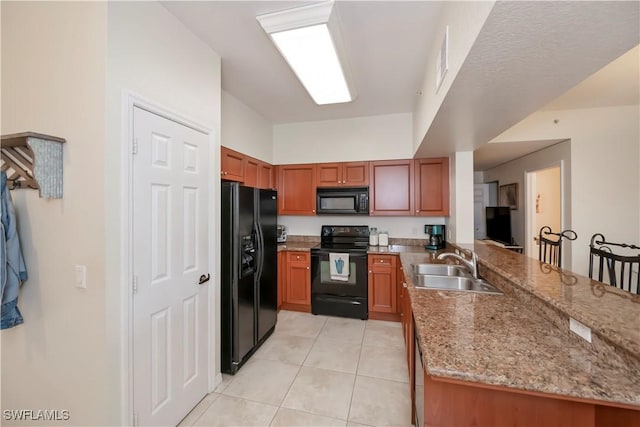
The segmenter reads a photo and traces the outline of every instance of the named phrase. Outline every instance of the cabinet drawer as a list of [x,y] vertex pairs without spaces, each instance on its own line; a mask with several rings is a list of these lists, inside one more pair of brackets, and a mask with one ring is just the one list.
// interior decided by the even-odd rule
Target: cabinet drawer
[[310,253],[304,252],[287,252],[287,261],[292,262],[290,261],[299,262],[308,262],[310,259]]
[[369,259],[370,265],[370,266],[377,265],[390,266],[394,265],[394,261],[396,257],[392,255],[370,255]]

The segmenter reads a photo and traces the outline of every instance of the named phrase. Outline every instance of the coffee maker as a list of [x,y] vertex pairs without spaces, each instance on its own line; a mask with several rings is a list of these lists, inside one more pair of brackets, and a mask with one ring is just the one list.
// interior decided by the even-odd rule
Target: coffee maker
[[427,242],[424,249],[437,250],[442,249],[446,247],[445,230],[445,225],[424,225],[424,232],[426,236]]

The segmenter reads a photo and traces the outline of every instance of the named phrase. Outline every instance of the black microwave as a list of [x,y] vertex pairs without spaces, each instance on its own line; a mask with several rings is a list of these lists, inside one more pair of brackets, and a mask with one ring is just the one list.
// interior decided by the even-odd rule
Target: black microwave
[[368,187],[356,188],[341,188],[317,188],[317,195],[316,213],[320,215],[332,214],[335,215],[369,215],[369,191]]

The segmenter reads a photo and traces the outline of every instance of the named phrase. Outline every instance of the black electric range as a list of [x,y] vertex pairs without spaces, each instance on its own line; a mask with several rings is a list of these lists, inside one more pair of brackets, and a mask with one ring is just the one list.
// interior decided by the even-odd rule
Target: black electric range
[[[322,226],[320,245],[311,249],[311,303],[312,313],[364,319],[368,319],[368,294],[367,252],[369,240],[369,226]],[[336,275],[336,270],[331,263],[332,257],[336,263],[335,258],[346,259],[348,256],[348,274]]]

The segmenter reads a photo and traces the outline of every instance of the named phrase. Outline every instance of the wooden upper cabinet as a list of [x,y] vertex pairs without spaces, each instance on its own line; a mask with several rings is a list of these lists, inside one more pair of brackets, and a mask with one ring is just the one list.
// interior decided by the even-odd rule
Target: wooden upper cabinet
[[259,181],[260,161],[256,159],[249,157],[245,157],[244,162],[244,178],[243,183],[247,186],[257,188],[261,188],[259,185]]
[[283,165],[278,167],[278,214],[283,215],[315,215],[316,203],[316,164],[302,164],[300,165]]
[[245,155],[225,147],[221,147],[221,178],[227,180],[243,182],[244,180],[244,171]]
[[251,187],[265,189],[275,188],[274,167],[265,162],[235,151],[221,145],[221,179],[241,182],[245,185]]
[[346,162],[344,163],[325,163],[317,164],[317,187],[361,186],[369,186],[369,173],[368,166],[369,162]]
[[370,202],[370,215],[386,215],[409,216],[414,215],[414,160],[389,160],[387,161],[378,161],[370,162],[370,170],[369,174],[370,182],[370,190],[369,194]]
[[343,164],[342,184],[345,186],[369,186],[369,162],[348,162]]
[[275,188],[274,171],[274,167],[269,164],[264,162],[260,162],[259,166],[258,177],[258,188],[267,189]]
[[446,158],[437,158],[415,159],[415,215],[432,216],[449,216],[449,160]]

